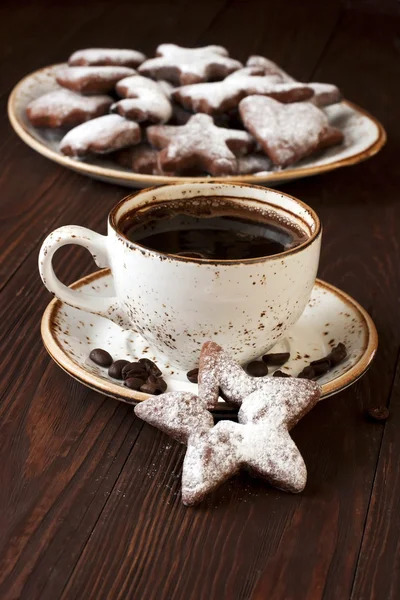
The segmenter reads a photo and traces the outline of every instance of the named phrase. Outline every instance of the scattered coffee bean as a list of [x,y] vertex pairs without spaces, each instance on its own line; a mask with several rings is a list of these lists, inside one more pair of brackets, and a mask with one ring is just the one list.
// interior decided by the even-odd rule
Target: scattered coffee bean
[[366,413],[368,417],[372,420],[377,421],[385,421],[388,419],[389,415],[389,411],[387,407],[383,406],[379,406],[379,407],[370,408],[366,410]]
[[331,365],[334,366],[338,365],[341,361],[345,359],[347,355],[347,351],[345,346],[343,343],[339,343],[336,347],[334,347],[330,353],[330,355]]
[[148,374],[146,370],[143,365],[138,362],[132,362],[124,366],[122,370],[122,376],[124,380],[130,377],[137,377],[142,379],[145,381],[147,378]]
[[280,370],[276,370],[273,374],[273,377],[291,377],[291,375]]
[[315,361],[310,364],[310,366],[313,370],[315,374],[315,376],[320,376],[326,373],[330,370],[331,366],[331,364],[329,360],[322,360],[320,361]]
[[303,378],[311,380],[315,377],[316,377],[316,374],[314,368],[311,366],[307,366],[299,373],[297,377],[299,378]]
[[200,369],[196,368],[189,371],[188,371],[186,375],[188,380],[192,383],[197,384],[198,382],[198,378],[199,370]]
[[269,366],[280,366],[284,364],[290,358],[290,354],[291,353],[288,352],[284,353],[272,353],[266,354],[262,356],[262,360]]
[[111,366],[109,367],[108,371],[108,375],[113,378],[115,379],[119,379],[119,380],[123,379],[122,370],[128,363],[129,365],[129,361],[121,359],[113,362]]
[[106,351],[102,349],[98,348],[96,348],[90,352],[89,358],[96,364],[103,367],[108,367],[112,364],[113,360],[110,354]]
[[158,395],[162,393],[156,384],[148,383],[144,383],[140,388],[141,392],[154,395]]
[[148,373],[157,377],[161,376],[162,374],[161,370],[158,367],[154,362],[147,358],[141,358],[140,357],[139,362],[145,368]]
[[157,389],[161,392],[159,393],[164,393],[167,389],[167,384],[163,378],[159,377],[155,377],[154,375],[150,375],[148,378],[146,383],[157,386]]
[[130,389],[135,390],[140,390],[141,388],[144,384],[144,380],[136,377],[130,377],[126,379],[125,378],[124,385]]
[[247,365],[246,370],[248,374],[254,377],[260,377],[264,376],[268,374],[268,366],[264,363],[266,362],[258,361],[252,361]]

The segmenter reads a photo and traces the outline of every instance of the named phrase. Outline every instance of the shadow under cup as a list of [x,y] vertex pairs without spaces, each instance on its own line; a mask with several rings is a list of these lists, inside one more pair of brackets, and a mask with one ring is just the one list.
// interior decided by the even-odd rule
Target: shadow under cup
[[[236,359],[242,363],[252,360],[270,349],[300,317],[310,297],[317,273],[321,240],[321,225],[315,212],[302,202],[284,193],[257,186],[237,184],[216,184],[204,182],[172,185],[144,190],[129,196],[120,202],[110,213],[108,227],[107,252],[120,308],[133,328],[142,335],[160,358],[187,370],[197,367],[201,346],[205,341],[213,340],[222,346]],[[163,253],[129,240],[121,229],[128,215],[151,208],[160,203],[172,208],[178,202],[205,204],[213,210],[218,208],[227,198],[241,209],[266,212],[279,222],[287,222],[304,233],[305,241],[283,252],[264,257],[230,260],[207,260]]]

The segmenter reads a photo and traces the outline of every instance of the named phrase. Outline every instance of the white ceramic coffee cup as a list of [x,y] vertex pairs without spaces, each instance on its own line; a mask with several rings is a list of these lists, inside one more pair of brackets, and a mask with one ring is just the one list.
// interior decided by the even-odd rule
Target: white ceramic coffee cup
[[[104,236],[79,226],[64,226],[52,232],[43,243],[39,258],[39,269],[44,285],[61,300],[70,305],[108,318],[125,328],[131,328],[143,336],[155,351],[168,358],[169,362],[185,369],[196,368],[201,347],[205,340],[215,340],[242,363],[259,356],[273,346],[300,317],[310,297],[318,267],[321,239],[321,225],[315,212],[302,202],[282,192],[257,186],[238,184],[218,184],[205,182],[170,185],[143,190],[126,197],[111,211],[108,221],[108,234]],[[271,256],[245,260],[211,261],[163,254],[128,240],[119,229],[122,217],[133,210],[146,207],[160,201],[170,202],[181,199],[204,198],[198,201],[217,203],[220,196],[228,197],[240,205],[270,210],[303,230],[307,236],[306,241],[293,249]],[[88,248],[98,267],[110,267],[113,276],[116,296],[103,297],[81,293],[67,287],[58,280],[52,267],[52,258],[57,249],[68,244],[76,244]]]

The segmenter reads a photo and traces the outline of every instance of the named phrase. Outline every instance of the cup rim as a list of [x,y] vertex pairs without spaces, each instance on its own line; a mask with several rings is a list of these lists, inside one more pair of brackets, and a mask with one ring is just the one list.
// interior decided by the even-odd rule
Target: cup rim
[[[298,204],[310,214],[315,224],[315,231],[303,242],[293,248],[272,255],[243,259],[210,259],[187,257],[158,251],[147,247],[137,242],[131,242],[118,227],[116,216],[117,212],[122,206],[133,198],[143,193],[154,192],[162,188],[173,187],[180,187],[182,184],[173,183],[141,189],[126,196],[119,201],[110,211],[108,221],[110,226],[118,237],[128,246],[142,251],[159,258],[180,261],[178,262],[192,263],[200,265],[219,265],[223,266],[227,265],[250,264],[263,263],[267,261],[279,259],[302,251],[312,244],[319,236],[322,230],[321,222],[315,210],[301,200],[287,193],[263,186],[258,185],[234,182],[230,183],[218,183],[218,187],[255,188],[264,191],[285,196]],[[201,182],[197,182],[196,185],[203,184],[216,185],[210,182],[205,181]]]

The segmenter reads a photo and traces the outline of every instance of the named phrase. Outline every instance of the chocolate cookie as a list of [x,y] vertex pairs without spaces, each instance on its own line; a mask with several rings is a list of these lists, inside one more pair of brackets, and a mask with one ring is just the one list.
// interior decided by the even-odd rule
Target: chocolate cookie
[[79,93],[86,94],[98,94],[107,93],[113,91],[116,83],[120,80],[136,73],[132,68],[121,66],[73,66],[59,69],[56,73],[56,80],[62,86]]
[[180,102],[185,108],[198,112],[214,115],[224,113],[237,107],[240,101],[247,96],[258,94],[269,96],[285,103],[296,102],[310,99],[314,93],[312,89],[305,84],[294,82],[289,83],[281,82],[274,76],[258,76],[239,72],[231,75],[222,81],[185,86],[179,88],[173,92],[173,98]]
[[95,96],[82,96],[66,89],[60,89],[48,93],[30,102],[26,110],[28,118],[35,127],[47,127],[51,128],[66,127],[74,127],[87,121],[106,114],[113,101],[111,97],[105,95]]
[[247,154],[254,146],[254,140],[247,132],[217,127],[213,122],[212,118],[207,115],[198,114],[191,117],[186,125],[180,126],[157,125],[147,128],[147,137],[150,143],[160,149],[159,163],[163,170],[180,172],[190,169],[196,169],[203,170],[215,176],[235,174],[238,168],[236,156]]
[[117,93],[125,99],[116,102],[111,108],[112,112],[117,112],[122,116],[139,122],[148,121],[154,123],[165,123],[172,117],[172,109],[171,102],[161,86],[156,82],[144,77],[137,75],[119,80],[116,86]]
[[141,136],[141,131],[139,125],[132,121],[127,120],[120,116],[115,115],[106,115],[79,125],[65,135],[60,144],[60,150],[67,155],[76,158],[84,157],[90,154],[102,154],[109,153],[124,147],[134,145],[140,142]]
[[70,66],[122,66],[134,68],[140,65],[147,58],[144,54],[135,50],[127,49],[99,48],[89,48],[76,51],[70,57],[68,61]]
[[327,116],[310,102],[304,102],[289,104],[283,104],[265,96],[252,96],[244,99],[240,102],[239,111],[246,128],[253,134],[264,151],[276,166],[286,167],[311,154],[318,149],[342,142],[343,134],[338,130],[329,126]]
[[172,44],[163,44],[157,47],[156,58],[145,61],[139,68],[139,73],[158,79],[164,79],[173,83],[182,85],[191,84],[202,82],[212,79],[222,79],[243,65],[240,62],[230,58],[227,50],[220,46],[213,45],[200,48],[185,48]]

